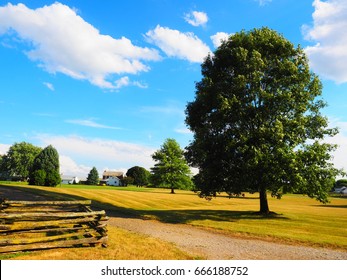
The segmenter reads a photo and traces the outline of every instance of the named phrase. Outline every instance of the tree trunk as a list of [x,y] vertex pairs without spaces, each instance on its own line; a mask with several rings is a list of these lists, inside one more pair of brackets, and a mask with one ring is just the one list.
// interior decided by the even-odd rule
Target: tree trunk
[[175,194],[174,189],[172,186],[171,190],[171,194]]
[[266,188],[265,187],[261,187],[259,192],[260,206],[260,214],[269,214],[270,211],[269,210],[267,196]]

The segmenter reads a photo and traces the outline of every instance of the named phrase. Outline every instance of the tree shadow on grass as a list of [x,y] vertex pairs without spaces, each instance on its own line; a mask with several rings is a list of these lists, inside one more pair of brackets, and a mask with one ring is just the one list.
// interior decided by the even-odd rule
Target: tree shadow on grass
[[195,210],[146,210],[138,211],[142,217],[148,217],[165,223],[182,224],[188,223],[192,221],[198,221],[207,220],[219,222],[235,222],[238,220],[244,220],[248,219],[253,220],[261,220],[280,219],[284,220],[289,219],[281,215],[263,215],[256,213],[253,211],[245,211],[223,210]]
[[[181,224],[185,224],[194,221],[208,220],[220,222],[234,222],[238,220],[243,220],[247,219],[254,220],[268,220],[272,219],[279,220],[288,220],[288,218],[278,214],[273,213],[269,215],[263,215],[253,211],[216,210],[170,210],[137,210],[130,208],[121,207],[106,203],[92,200],[92,208],[94,209],[106,211],[107,216],[112,217],[147,219],[157,220],[164,223]],[[49,186],[46,190],[41,190],[24,187],[12,187],[11,187],[22,191],[47,198],[47,200],[89,200],[87,198],[75,195],[57,193],[49,190]]]
[[347,208],[347,205],[332,205],[326,204],[324,205],[313,205],[316,207],[333,208]]

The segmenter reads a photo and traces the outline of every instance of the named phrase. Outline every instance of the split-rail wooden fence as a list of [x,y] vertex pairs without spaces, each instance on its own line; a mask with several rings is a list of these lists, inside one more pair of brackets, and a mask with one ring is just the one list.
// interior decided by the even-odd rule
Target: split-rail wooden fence
[[81,246],[94,246],[98,244],[107,247],[107,222],[108,218],[104,211],[93,211],[90,207],[91,201],[87,200],[77,201],[17,201],[5,200],[0,203],[0,253],[43,249],[58,248]]

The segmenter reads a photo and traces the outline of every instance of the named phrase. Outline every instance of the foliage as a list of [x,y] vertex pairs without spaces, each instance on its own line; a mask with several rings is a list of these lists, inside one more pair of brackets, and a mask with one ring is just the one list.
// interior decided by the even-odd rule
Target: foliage
[[192,182],[190,169],[184,157],[184,151],[180,147],[176,140],[172,139],[167,139],[159,150],[155,152],[152,156],[153,160],[156,162],[155,166],[151,168],[152,174],[151,178],[152,182],[155,186],[168,187],[171,189],[171,193],[174,193],[174,189],[191,189],[193,185]]
[[90,171],[87,178],[87,184],[90,185],[97,185],[99,182],[99,175],[97,170],[96,167],[93,167]]
[[6,174],[10,177],[19,177],[20,180],[27,180],[29,176],[35,157],[40,153],[42,149],[31,144],[26,142],[19,142],[21,143],[16,143],[12,145],[6,155],[3,156],[0,166],[0,173]]
[[136,166],[134,166],[127,171],[126,176],[129,177],[133,178],[133,184],[134,184],[139,187],[142,186],[148,185],[149,181],[150,173],[149,171],[142,167]]
[[186,155],[189,163],[199,168],[199,173],[195,178],[195,183],[201,197],[209,198],[219,192],[226,191],[229,195],[239,194],[243,191],[260,192],[260,213],[269,213],[266,191],[280,198],[282,193],[290,191],[306,194],[324,203],[328,201],[328,192],[332,187],[335,176],[342,172],[332,166],[330,153],[337,147],[323,143],[324,137],[336,135],[337,129],[328,129],[328,120],[319,111],[327,105],[320,98],[322,90],[321,82],[315,74],[310,71],[305,53],[300,47],[296,48],[280,34],[268,28],[262,28],[234,34],[217,49],[214,54],[207,57],[202,65],[202,80],[196,84],[196,93],[195,100],[186,106],[186,122],[194,135],[194,139],[187,149]]
[[57,186],[60,182],[61,184],[61,177],[59,173],[59,171],[55,170],[50,171],[52,172],[47,172],[45,181],[45,185],[48,186]]
[[46,172],[44,170],[40,169],[33,171],[31,175],[32,176],[31,183],[32,181],[34,185],[43,186],[45,185],[46,179]]
[[127,186],[133,184],[134,182],[134,178],[130,177],[131,176],[128,176],[124,177],[121,181],[123,186]]
[[340,179],[335,182],[335,186],[336,188],[347,187],[347,179]]
[[44,186],[54,186],[58,185],[61,181],[59,170],[59,155],[57,151],[53,146],[49,145],[40,152],[34,160],[29,182],[32,185],[42,185],[41,176],[39,176],[40,180],[37,181],[37,173],[40,169],[45,172],[45,177]]
[[6,166],[6,161],[5,163],[6,156],[4,155],[0,155],[0,180],[6,180],[10,177],[9,172]]

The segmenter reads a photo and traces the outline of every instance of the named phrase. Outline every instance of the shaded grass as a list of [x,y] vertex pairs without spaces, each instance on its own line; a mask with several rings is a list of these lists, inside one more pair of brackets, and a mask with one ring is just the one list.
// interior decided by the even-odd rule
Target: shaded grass
[[210,201],[198,198],[195,193],[184,191],[178,191],[175,195],[169,194],[168,190],[139,188],[127,189],[128,188],[77,186],[66,186],[55,188],[21,186],[27,191],[34,192],[58,199],[79,199],[84,198],[93,200],[93,207],[105,209],[110,216],[135,217],[145,219],[153,219],[168,223],[188,224],[218,230],[233,235],[290,243],[296,243],[347,250],[347,231],[346,227],[347,217],[346,213],[347,200],[338,198],[331,198],[331,204],[323,205],[309,198],[299,195],[286,195],[280,200],[269,197],[270,209],[279,215],[264,216],[255,214],[259,207],[259,202],[256,195],[248,195],[244,198],[235,198],[229,199],[222,196]]

